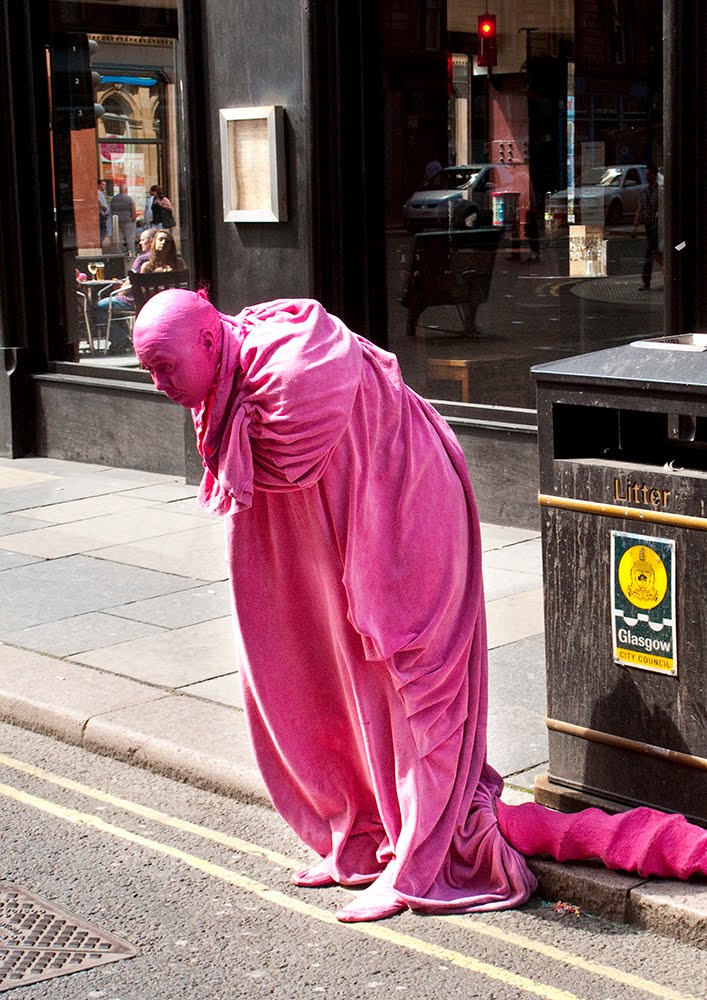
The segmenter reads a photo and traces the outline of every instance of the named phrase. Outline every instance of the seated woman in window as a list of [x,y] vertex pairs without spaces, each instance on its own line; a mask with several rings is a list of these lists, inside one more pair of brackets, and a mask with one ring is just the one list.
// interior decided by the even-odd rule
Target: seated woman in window
[[[124,279],[116,279],[116,288],[109,295],[105,294],[96,302],[96,314],[99,331],[106,329],[109,309],[112,313],[110,350],[114,353],[132,349],[131,340],[131,329],[125,317],[135,315],[136,307],[130,277]],[[130,271],[139,272],[143,264],[149,261],[155,234],[155,229],[144,229],[139,236],[139,252],[131,265]]]
[[140,267],[140,273],[149,273],[169,271],[183,271],[187,270],[184,260],[178,255],[175,240],[167,230],[158,230],[154,238],[149,259]]

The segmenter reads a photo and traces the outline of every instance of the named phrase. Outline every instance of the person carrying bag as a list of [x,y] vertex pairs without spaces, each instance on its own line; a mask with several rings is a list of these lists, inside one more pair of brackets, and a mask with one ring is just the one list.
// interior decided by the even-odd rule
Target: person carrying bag
[[163,194],[162,188],[158,185],[153,185],[150,190],[151,200],[151,206],[152,225],[157,229],[172,229],[177,225],[172,204],[167,196]]

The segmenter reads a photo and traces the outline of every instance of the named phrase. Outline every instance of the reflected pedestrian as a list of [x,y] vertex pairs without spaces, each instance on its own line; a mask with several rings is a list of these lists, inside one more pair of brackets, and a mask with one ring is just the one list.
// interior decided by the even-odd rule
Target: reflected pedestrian
[[660,240],[660,191],[658,181],[658,169],[654,163],[649,163],[646,168],[647,186],[641,193],[635,217],[634,229],[632,235],[636,235],[639,225],[643,224],[645,229],[646,245],[645,256],[642,271],[642,281],[641,290],[650,290],[652,274],[654,263],[662,263]]
[[106,194],[107,185],[105,179],[99,179],[97,183],[97,192],[99,216],[99,236],[102,247],[104,239],[112,237],[112,218]]
[[150,189],[150,213],[154,229],[165,229],[170,230],[176,226],[176,221],[174,214],[173,206],[170,200],[163,192],[161,186],[157,185],[153,185]]
[[135,202],[129,194],[129,189],[127,183],[120,183],[119,188],[119,193],[113,196],[110,203],[111,213],[118,218],[119,226],[119,245],[123,252],[131,259],[135,254],[136,222],[137,216]]

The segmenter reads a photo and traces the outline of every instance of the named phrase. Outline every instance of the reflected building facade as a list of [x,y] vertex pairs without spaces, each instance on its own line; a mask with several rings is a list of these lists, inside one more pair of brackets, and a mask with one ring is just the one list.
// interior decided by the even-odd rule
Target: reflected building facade
[[[233,313],[249,303],[285,296],[317,297],[354,329],[397,354],[405,379],[440,410],[456,432],[469,459],[483,518],[501,523],[536,524],[537,453],[532,365],[705,324],[704,251],[695,246],[705,225],[705,20],[701,6],[675,0],[389,0],[295,4],[229,3],[225,0],[8,0],[2,8],[9,55],[2,73],[2,113],[12,152],[2,191],[1,259],[6,287],[1,329],[6,371],[0,374],[0,446],[4,455],[37,454],[199,476],[189,416],[155,393],[129,348],[117,350],[97,303],[134,263],[121,245],[119,215],[101,221],[100,182],[107,202],[123,188],[134,204],[138,232],[151,223],[150,189],[158,184],[173,204],[173,234],[193,288],[206,285],[220,310]],[[282,107],[285,131],[275,153],[255,128],[242,132],[238,177],[261,181],[273,156],[279,157],[288,208],[281,221],[225,221],[220,110]],[[487,13],[495,17],[493,45],[484,53],[479,25]]]

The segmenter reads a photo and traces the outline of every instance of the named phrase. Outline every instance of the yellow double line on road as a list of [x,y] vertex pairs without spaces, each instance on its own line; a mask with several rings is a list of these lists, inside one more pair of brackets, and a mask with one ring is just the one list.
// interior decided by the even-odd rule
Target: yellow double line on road
[[[107,822],[98,816],[73,809],[33,795],[9,785],[0,784],[0,795],[77,825],[86,826],[167,856],[271,903],[328,924],[432,957],[548,1000],[580,1000],[577,995],[527,978],[461,953],[394,930],[383,924],[366,923],[341,925],[330,912],[299,900],[205,859]],[[149,821],[197,836],[290,870],[297,869],[302,866],[281,854],[221,832],[174,817],[138,803],[115,796],[0,753],[0,765],[138,816]],[[583,958],[559,948],[467,918],[448,916],[439,918],[480,934],[667,1000],[698,1000],[693,997],[615,968]]]

